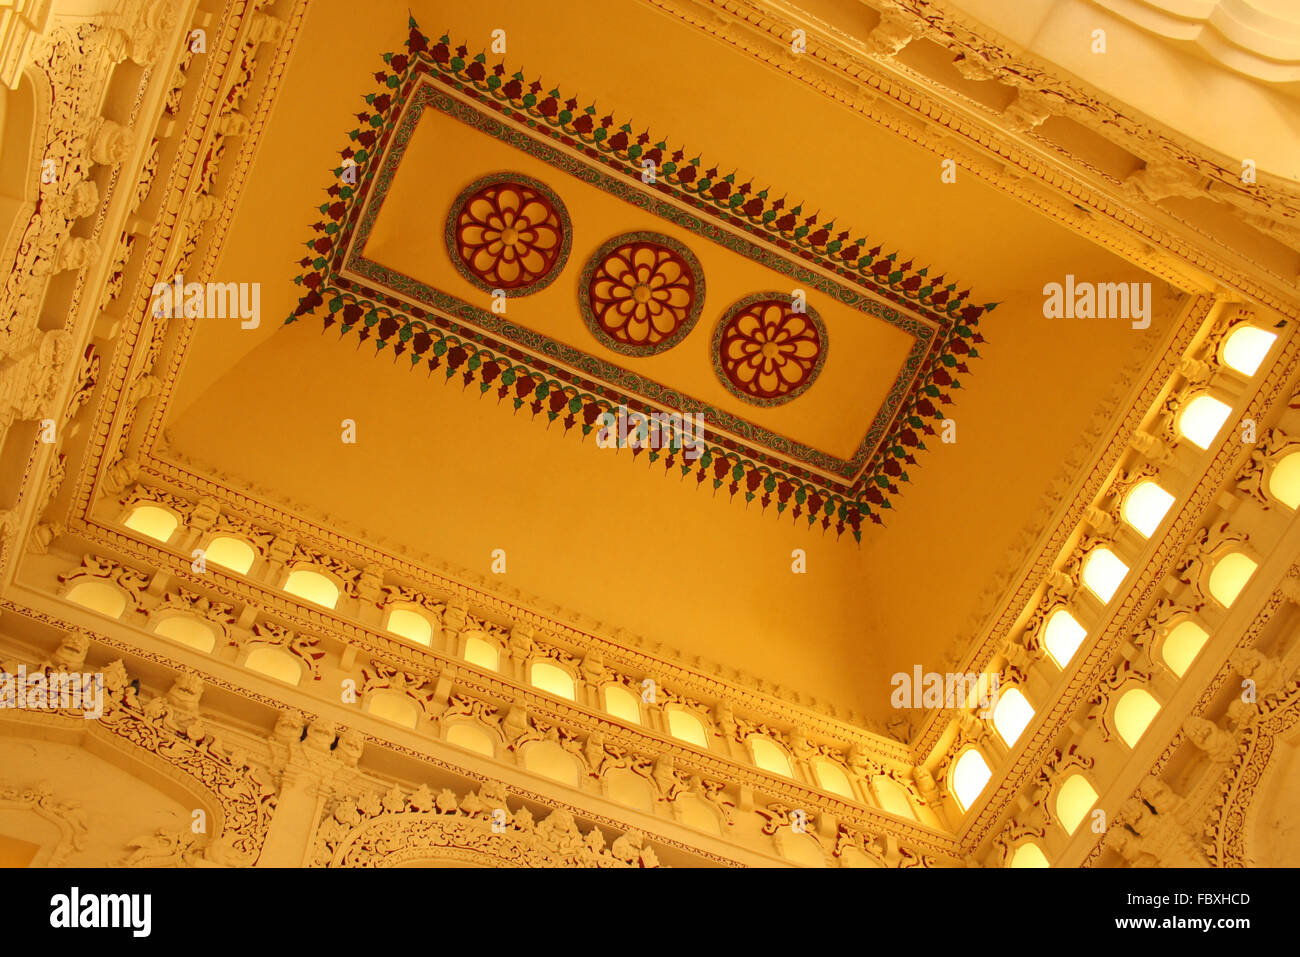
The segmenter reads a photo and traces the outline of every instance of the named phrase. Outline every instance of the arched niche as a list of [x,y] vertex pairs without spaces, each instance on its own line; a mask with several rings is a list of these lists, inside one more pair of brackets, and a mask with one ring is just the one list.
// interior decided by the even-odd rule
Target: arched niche
[[447,722],[443,738],[449,743],[488,757],[495,757],[497,741],[493,734],[477,722],[469,720]]
[[152,624],[152,629],[155,633],[176,642],[206,653],[211,653],[216,645],[221,630],[213,623],[190,614],[178,613],[158,617]]
[[418,725],[421,715],[419,705],[410,697],[397,691],[381,690],[372,693],[367,697],[366,706],[367,712],[387,721],[412,729]]
[[627,768],[616,768],[602,775],[602,783],[607,797],[625,806],[646,812],[652,812],[654,804],[654,794],[648,780]]
[[673,803],[674,815],[680,824],[714,835],[722,835],[722,820],[718,810],[697,795],[681,795]]
[[293,685],[299,684],[302,677],[302,667],[298,659],[284,649],[269,645],[254,645],[244,659],[243,664],[245,668]]
[[553,741],[535,741],[524,748],[522,753],[523,765],[527,770],[575,788],[579,781],[579,768],[576,758]]
[[826,856],[818,840],[809,833],[797,833],[789,826],[782,826],[774,835],[774,841],[781,856],[794,863],[804,867],[823,868],[827,866]]

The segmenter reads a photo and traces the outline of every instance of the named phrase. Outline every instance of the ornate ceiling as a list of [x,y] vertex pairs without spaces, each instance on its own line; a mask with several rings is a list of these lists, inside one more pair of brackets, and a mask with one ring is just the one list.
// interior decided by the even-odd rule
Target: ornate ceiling
[[[358,716],[392,767],[429,766],[468,802],[463,771],[531,780],[525,752],[559,752],[578,772],[526,793],[575,835],[568,790],[612,789],[618,773],[655,783],[647,817],[742,819],[789,860],[855,857],[905,866],[1002,858],[1030,838],[1064,861],[1153,852],[1155,826],[1128,802],[1124,826],[1148,845],[1089,842],[1049,819],[1047,794],[1073,773],[1090,773],[1120,808],[1150,767],[1188,770],[1188,801],[1231,820],[1245,800],[1214,805],[1184,739],[1227,753],[1215,730],[1166,728],[1128,762],[1111,701],[1137,683],[1189,714],[1225,713],[1231,648],[1283,642],[1294,531],[1264,486],[1295,432],[1295,251],[1286,243],[1295,196],[1273,177],[1222,200],[1234,164],[1015,54],[954,4],[657,0],[610,4],[601,20],[486,0],[447,16],[428,3],[367,14],[287,1],[195,13],[219,55],[169,49],[159,37],[185,25],[141,15],[143,39],[65,25],[38,60],[77,111],[129,45],[148,70],[112,95],[91,130],[56,116],[48,146],[72,182],[29,183],[31,225],[10,241],[22,292],[7,294],[9,448],[25,455],[7,490],[3,640],[39,645],[85,625],[73,589],[106,584],[124,605],[85,633],[160,688],[178,659],[202,672],[231,721],[255,725],[281,705],[323,716],[252,737],[276,770],[301,759],[353,786],[364,734],[331,730],[336,681],[402,700],[416,720],[393,738],[372,710]],[[916,670],[998,674],[1026,689],[1036,713],[1019,742],[1001,740],[963,708],[896,708],[891,677]],[[243,769],[191,729],[196,693],[189,678],[142,708],[121,666],[111,736],[146,736],[161,713],[180,749],[224,781]],[[1076,280],[1149,289],[1150,322],[1047,315],[1046,286]],[[173,279],[257,289],[254,322],[157,310],[154,283]],[[691,743],[654,718],[617,721],[601,693],[647,682],[707,731]],[[1174,612],[1201,620],[1216,635],[1184,684],[1149,660]],[[1263,437],[1257,449],[1229,429],[1194,450],[1175,424],[1202,388]],[[1178,504],[1158,536],[1122,525],[1121,501],[1140,479],[1160,478]],[[1213,562],[1248,542],[1260,569],[1241,605],[1207,599]],[[1278,344],[1256,378],[1226,367],[1224,337],[1243,323],[1273,330]],[[371,798],[332,810],[311,860],[341,862],[356,821],[383,813]],[[501,742],[465,762],[429,758],[430,741],[463,719]],[[977,805],[958,804],[951,783],[956,753],[979,748],[997,769]],[[1074,663],[1048,660],[1043,622],[1068,605],[1088,626]],[[1087,590],[1082,564],[1105,548],[1132,562],[1113,603]],[[663,836],[655,846],[678,861],[732,863],[760,850]],[[215,630],[207,649],[169,645],[158,624],[185,615]],[[249,657],[268,648],[288,656],[303,681],[265,687]],[[407,605],[438,627],[427,645],[402,640],[385,614]],[[194,558],[217,535],[239,538],[251,557],[242,570]],[[1280,697],[1250,740],[1262,751],[1289,731],[1294,700]],[[337,605],[288,590],[293,569],[312,567],[333,584]],[[821,834],[801,852],[781,844],[795,810],[814,809]],[[261,844],[268,805],[246,780],[237,801]],[[573,692],[559,695],[531,678],[539,662],[570,676]],[[430,796],[393,789],[392,815],[425,814]],[[126,520],[142,504],[176,520],[162,535]],[[790,757],[775,772],[747,749],[760,738]],[[583,858],[636,862],[631,839]],[[495,648],[490,666],[465,652],[468,634]],[[55,450],[40,438],[45,408],[57,408]],[[443,822],[451,832],[483,824],[472,810]],[[1216,860],[1259,854],[1220,838]],[[1175,805],[1147,783],[1153,812]],[[159,118],[145,133],[128,133],[135,116]]]
[[[978,352],[979,321],[993,304],[978,305],[934,266],[918,264],[836,225],[835,218],[730,172],[580,102],[443,37],[431,42],[413,24],[404,52],[384,54],[386,67],[348,139],[310,243],[298,281],[306,290],[291,319],[310,316],[431,372],[589,437],[617,410],[702,415],[709,438],[701,446],[650,451],[669,479],[683,479],[860,539],[864,520],[879,523],[938,427]],[[619,313],[618,296],[638,309],[661,309],[663,319]],[[672,364],[630,361],[662,354],[682,343]],[[647,213],[682,239],[646,229]],[[565,196],[587,212],[580,222],[568,213]],[[762,412],[807,395],[777,417]],[[634,239],[647,263],[636,267]],[[592,250],[591,237],[611,236]],[[620,285],[620,275],[646,274]],[[703,311],[709,319],[690,337]]]
[[[328,527],[552,608],[588,628],[621,629],[650,643],[789,687],[792,693],[884,722],[899,720],[887,702],[888,675],[961,649],[990,577],[1005,573],[1051,484],[1075,473],[1079,456],[1172,328],[1180,292],[974,181],[888,132],[848,121],[839,106],[765,68],[646,6],[619,8],[621,29],[718,61],[712,83],[643,87],[629,76],[655,68],[608,47],[592,54],[590,27],[558,30],[546,16],[511,10],[506,55],[490,53],[494,11],[484,7],[447,35],[427,36],[402,16],[355,32],[346,69],[324,54],[330,18],[311,13],[212,275],[261,277],[266,321],[257,329],[198,322],[148,422],[167,475],[212,474]],[[594,261],[637,233],[699,272],[685,321],[647,351],[595,335]],[[1153,325],[1139,334],[1121,323],[1043,319],[1042,282],[1063,263],[1081,276],[1154,283]],[[701,449],[681,434],[656,449],[606,449],[601,427],[628,413],[694,414],[703,422]],[[496,216],[493,203],[519,203],[536,243],[515,274],[474,219]],[[745,362],[764,348],[764,328],[776,339],[771,373]],[[695,624],[685,629],[665,605],[680,601]],[[344,419],[356,423],[357,444],[340,442]],[[508,556],[504,576],[491,570],[496,548]],[[811,570],[794,573],[799,548]]]

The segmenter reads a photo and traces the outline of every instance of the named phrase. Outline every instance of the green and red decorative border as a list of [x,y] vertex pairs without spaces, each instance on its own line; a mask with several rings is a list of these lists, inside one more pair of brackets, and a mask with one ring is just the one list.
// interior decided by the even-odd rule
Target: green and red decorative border
[[[370,180],[364,173],[355,187],[341,180],[347,161],[362,169],[382,153],[397,124],[403,98],[396,92],[426,75],[514,121],[580,151],[639,186],[646,158],[657,164],[655,189],[837,275],[925,320],[917,325],[897,317],[899,326],[939,325],[940,331],[917,380],[862,474],[849,487],[768,457],[725,436],[715,436],[698,459],[686,462],[677,450],[644,451],[652,461],[730,493],[767,508],[860,538],[863,519],[878,523],[925,442],[961,382],[954,375],[967,373],[966,359],[978,357],[979,321],[995,304],[973,305],[968,293],[897,256],[825,223],[748,182],[736,185],[734,173],[719,177],[716,167],[701,173],[702,160],[657,142],[608,116],[597,120],[595,106],[584,108],[518,73],[508,78],[503,63],[488,67],[484,52],[470,58],[464,45],[452,50],[447,35],[431,44],[411,18],[405,54],[384,54],[385,69],[374,74],[380,90],[365,97],[368,109],[360,113],[323,204],[296,281],[306,291],[287,323],[314,314],[363,340],[374,337],[378,353],[391,345],[393,357],[409,353],[410,366],[445,367],[445,376],[510,399],[516,411],[527,403],[532,411],[589,435],[602,414],[625,404],[635,411],[655,411],[655,407],[528,354],[483,332],[340,277],[338,273]],[[477,322],[485,313],[462,305],[463,318]],[[741,422],[735,432],[743,438],[757,427]],[[663,407],[684,412],[695,410],[670,401]]]

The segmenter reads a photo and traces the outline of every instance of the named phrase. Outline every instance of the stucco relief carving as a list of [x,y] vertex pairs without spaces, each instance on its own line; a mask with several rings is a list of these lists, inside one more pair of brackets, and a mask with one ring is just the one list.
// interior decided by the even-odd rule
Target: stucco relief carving
[[60,837],[58,842],[50,851],[49,857],[39,860],[40,867],[63,867],[71,854],[84,848],[89,827],[86,815],[80,802],[58,800],[48,782],[42,781],[32,786],[16,786],[0,784],[0,810],[28,810],[57,827]]
[[[204,682],[194,673],[180,673],[166,693],[157,695],[141,691],[138,680],[133,680],[120,659],[99,668],[103,675],[103,713],[96,721],[84,722],[80,711],[58,712],[13,711],[11,719],[43,726],[63,716],[76,722],[77,728],[126,749],[186,787],[211,796],[211,808],[220,811],[207,838],[177,839],[192,863],[196,853],[211,863],[251,864],[260,852],[275,806],[275,793],[250,762],[246,750],[227,742],[226,732],[212,728],[200,704]],[[67,634],[51,657],[35,668],[83,668],[90,638],[75,632]],[[68,851],[76,847],[86,823],[75,804],[61,809],[49,798],[48,789],[36,789],[34,800],[65,816],[73,839]],[[160,844],[146,842],[151,852]],[[6,661],[6,670],[16,664]],[[135,859],[138,864],[147,854]]]
[[1104,845],[1117,853],[1131,867],[1206,867],[1207,862],[1180,819],[1183,800],[1157,777],[1151,776],[1144,780],[1137,795],[1126,800],[1103,838]]
[[1251,848],[1258,835],[1251,833],[1258,819],[1260,803],[1278,770],[1279,756],[1285,752],[1283,746],[1300,720],[1300,682],[1291,680],[1281,692],[1259,703],[1257,715],[1240,729],[1241,741],[1220,781],[1217,797],[1206,816],[1203,833],[1203,851],[1212,865],[1223,867],[1243,867],[1256,865]]
[[360,799],[346,798],[334,802],[318,825],[311,864],[319,867],[359,866],[384,867],[433,862],[475,863],[499,867],[659,867],[658,857],[644,835],[634,830],[620,834],[611,844],[599,827],[581,828],[570,811],[558,807],[538,821],[527,807],[517,806],[500,785],[487,785],[462,797],[448,788],[433,796],[426,790],[407,796],[395,789],[382,798],[372,792]]

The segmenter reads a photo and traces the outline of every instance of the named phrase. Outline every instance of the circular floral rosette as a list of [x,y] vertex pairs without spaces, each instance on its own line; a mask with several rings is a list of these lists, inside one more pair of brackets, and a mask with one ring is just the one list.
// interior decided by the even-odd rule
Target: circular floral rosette
[[607,347],[624,355],[641,356],[659,354],[681,342],[700,318],[706,286],[698,260],[681,242],[655,232],[632,232],[615,237],[601,246],[585,265],[579,284],[580,306],[585,323],[596,338]]
[[552,283],[568,259],[572,239],[568,213],[557,195],[541,182],[519,173],[500,173],[477,180],[460,193],[452,205],[445,229],[445,238],[453,264],[466,280],[490,293],[500,289],[507,298],[535,293]]
[[804,392],[819,375],[827,355],[828,341],[826,330],[816,311],[808,305],[805,312],[795,312],[789,294],[767,292],[748,296],[727,309],[715,330],[713,344],[715,370],[723,384],[735,395],[755,405],[774,406],[788,402]]

